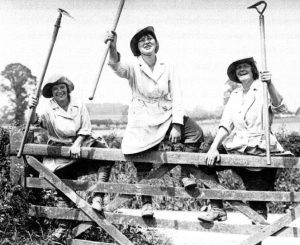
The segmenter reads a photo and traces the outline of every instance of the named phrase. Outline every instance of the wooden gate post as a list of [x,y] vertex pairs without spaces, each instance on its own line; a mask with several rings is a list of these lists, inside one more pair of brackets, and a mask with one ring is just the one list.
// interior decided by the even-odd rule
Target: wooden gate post
[[[23,159],[24,158],[18,158],[15,156],[11,156],[10,159],[11,159],[10,170],[10,176],[12,184],[15,185],[19,184],[24,187],[25,185],[25,163]],[[10,152],[14,152],[17,151],[20,145],[22,139],[23,133],[23,132],[22,128],[18,127],[14,127],[10,132]],[[27,142],[33,142],[33,133],[34,132],[30,131],[27,138]]]

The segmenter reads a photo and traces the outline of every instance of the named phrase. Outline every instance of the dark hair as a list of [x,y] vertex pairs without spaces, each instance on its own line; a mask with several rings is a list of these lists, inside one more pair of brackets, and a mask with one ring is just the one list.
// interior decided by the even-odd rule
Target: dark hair
[[157,53],[158,49],[158,42],[155,35],[153,35],[155,34],[151,32],[148,32],[144,33],[140,34],[142,35],[137,36],[137,45],[136,43],[137,47],[137,56],[141,55],[141,53],[138,47],[139,40],[143,37],[146,36],[150,35],[155,41],[156,48],[155,49],[155,53]]
[[[69,87],[67,83],[63,81],[65,80],[63,79],[59,79],[57,82],[53,83],[52,87],[51,88],[51,92],[53,87],[57,85],[62,84],[66,85],[68,96],[70,93],[71,92]],[[52,95],[53,97],[53,94]]]
[[253,79],[256,80],[259,78],[259,73],[257,67],[252,65],[253,64],[249,64],[251,65],[251,70],[253,75]]

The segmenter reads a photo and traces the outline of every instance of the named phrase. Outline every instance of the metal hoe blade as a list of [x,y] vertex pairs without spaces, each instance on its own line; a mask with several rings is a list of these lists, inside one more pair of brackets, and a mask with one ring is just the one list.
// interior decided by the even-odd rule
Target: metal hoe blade
[[58,12],[60,12],[62,14],[74,19],[67,11],[60,8],[58,8]]

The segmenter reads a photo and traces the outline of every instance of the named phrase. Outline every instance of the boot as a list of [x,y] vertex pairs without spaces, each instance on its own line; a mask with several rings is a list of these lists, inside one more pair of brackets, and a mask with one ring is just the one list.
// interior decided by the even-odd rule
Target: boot
[[91,203],[92,208],[99,212],[101,212],[103,209],[103,200],[102,196],[98,195],[95,195],[92,200],[92,205]]
[[154,213],[152,205],[153,204],[147,203],[142,206],[141,216],[144,218],[153,218],[154,214]]
[[68,222],[66,221],[61,221],[61,222],[51,235],[49,236],[49,240],[54,244],[65,244],[65,241],[67,237],[68,229]]
[[183,179],[182,177],[182,183],[185,189],[186,188],[194,188],[198,185],[197,184],[193,178],[184,177]]
[[[99,183],[104,182],[108,182],[109,179],[112,166],[111,163],[106,163],[108,164],[104,164],[98,168],[97,175],[97,182]],[[101,212],[103,209],[103,204],[104,206],[103,200],[104,194],[102,193],[94,193],[92,199],[92,205],[91,203],[92,208],[99,212]]]
[[215,208],[213,208],[207,212],[203,213],[201,213],[198,215],[198,219],[201,221],[203,221],[213,223],[215,221],[223,221],[227,220],[227,214],[225,210],[226,209]]
[[[181,171],[182,183],[185,189],[186,188],[193,188],[197,187],[197,184],[194,178],[191,178],[190,175],[189,171],[184,167],[186,166],[182,166]],[[184,152],[199,152],[199,148],[198,144],[185,144],[184,147]]]
[[150,196],[142,196],[142,202],[143,204],[141,212],[141,216],[144,218],[153,218],[154,214],[153,208],[152,205],[152,197]]

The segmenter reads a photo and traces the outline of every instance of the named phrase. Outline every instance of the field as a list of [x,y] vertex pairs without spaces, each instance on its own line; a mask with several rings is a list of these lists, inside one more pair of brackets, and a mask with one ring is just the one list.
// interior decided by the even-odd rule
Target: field
[[[295,132],[300,133],[300,117],[294,117],[292,118],[275,118],[272,127],[272,132],[275,133],[280,133],[289,134],[293,132]],[[197,122],[202,128],[205,134],[210,133],[215,134],[218,127],[219,121],[217,120],[207,120],[203,121],[197,121]],[[124,132],[124,128],[122,125],[122,128],[118,127],[115,127],[110,129],[104,128],[94,127],[94,130],[98,133],[102,135],[107,135],[111,133],[113,133],[119,136],[122,136]]]
[[[291,118],[275,118],[274,120],[271,128],[273,133],[282,133],[280,132],[289,133],[296,132],[300,133],[300,117],[293,117]],[[204,132],[211,132],[213,135],[216,131],[218,126],[219,121],[217,120],[213,120],[207,121],[209,120],[205,121],[198,121],[198,124],[203,128]]]

